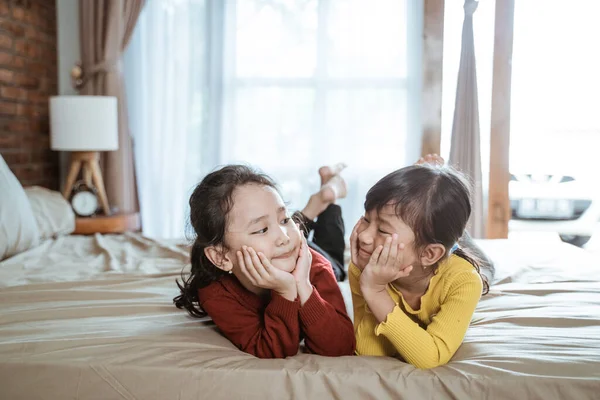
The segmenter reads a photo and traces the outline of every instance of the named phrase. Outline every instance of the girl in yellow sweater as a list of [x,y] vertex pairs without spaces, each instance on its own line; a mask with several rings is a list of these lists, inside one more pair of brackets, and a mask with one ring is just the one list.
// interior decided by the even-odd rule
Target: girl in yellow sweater
[[369,190],[365,203],[365,214],[355,226],[351,236],[351,261],[349,272],[353,299],[357,355],[397,356],[419,368],[430,368],[448,363],[462,342],[482,292],[487,292],[490,276],[480,275],[480,263],[484,262],[491,272],[493,266],[473,244],[464,229],[471,213],[470,191],[468,182],[462,175],[448,167],[443,166],[441,157],[428,157],[433,164],[415,165],[398,170],[384,177]]

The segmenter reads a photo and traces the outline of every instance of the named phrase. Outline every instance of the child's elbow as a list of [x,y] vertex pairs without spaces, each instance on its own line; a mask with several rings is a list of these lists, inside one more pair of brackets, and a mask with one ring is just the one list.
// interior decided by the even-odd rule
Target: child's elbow
[[353,325],[351,321],[348,321],[347,325],[345,326],[344,333],[343,337],[345,338],[344,343],[343,349],[344,355],[354,355],[356,351],[356,338]]
[[444,365],[446,363],[441,363],[423,362],[416,362],[412,364],[417,368],[422,370],[426,370],[434,368],[440,366]]
[[426,369],[430,369],[441,366],[445,365],[449,362],[449,358],[439,357],[435,357],[437,358],[425,359],[425,358],[413,360],[412,364],[417,368],[425,370]]
[[326,349],[320,352],[319,351],[320,355],[328,357],[337,357],[355,355],[355,343],[349,343],[344,346],[338,346],[334,348]]
[[294,345],[291,344],[283,346],[279,348],[273,348],[268,346],[260,347],[262,346],[257,346],[251,349],[247,349],[244,351],[258,358],[263,359],[280,359],[289,357],[294,356],[298,353],[299,347],[299,343]]
[[355,355],[356,345],[356,344],[353,336],[352,340],[348,340],[343,346],[341,346],[329,356],[333,357]]
[[356,340],[352,329],[349,333],[345,332],[341,335],[333,336],[326,343],[322,343],[320,348],[310,348],[307,342],[307,347],[310,352],[327,357],[336,357],[354,355],[356,348]]
[[333,357],[341,356],[354,355],[356,350],[356,340],[353,329],[350,330],[344,334],[342,338],[338,337],[338,341],[337,341],[339,345],[332,349],[331,354],[326,355]]

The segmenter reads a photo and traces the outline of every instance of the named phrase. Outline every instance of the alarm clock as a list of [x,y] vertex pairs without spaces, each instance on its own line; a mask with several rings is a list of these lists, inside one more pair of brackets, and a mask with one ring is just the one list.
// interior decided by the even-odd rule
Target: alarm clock
[[99,201],[96,189],[82,181],[74,185],[70,201],[73,211],[80,217],[90,217],[97,213],[99,206]]

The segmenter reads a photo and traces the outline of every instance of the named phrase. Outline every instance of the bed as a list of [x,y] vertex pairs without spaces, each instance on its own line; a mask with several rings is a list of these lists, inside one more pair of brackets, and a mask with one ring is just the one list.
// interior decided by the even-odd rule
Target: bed
[[[262,360],[241,352],[220,334],[209,318],[195,319],[173,306],[172,298],[179,293],[174,281],[189,267],[186,242],[153,240],[137,234],[80,236],[72,235],[76,220],[70,207],[59,193],[40,188],[23,189],[0,155],[0,399],[237,399],[291,398],[384,399],[600,399],[600,262],[587,252],[563,243],[525,243],[513,240],[481,241],[480,245],[496,263],[497,277],[490,294],[480,301],[464,343],[448,365],[429,370],[419,370],[394,358],[353,356],[330,358],[301,353],[288,359]],[[347,281],[339,284],[351,315],[351,300]]]
[[[556,398],[591,399],[600,397],[600,262],[582,250],[560,242],[550,247],[507,240],[479,242],[497,263],[498,276],[491,293],[480,302],[463,345],[448,366],[423,371],[391,358],[359,357],[329,358],[302,353],[284,360],[261,360],[240,352],[221,335],[209,319],[194,319],[172,305],[172,298],[178,293],[174,282],[187,262],[187,246],[183,243],[151,240],[135,233],[122,235],[60,236],[0,262],[0,399],[94,399],[303,398],[488,399],[552,399]],[[347,282],[340,285],[350,306]]]

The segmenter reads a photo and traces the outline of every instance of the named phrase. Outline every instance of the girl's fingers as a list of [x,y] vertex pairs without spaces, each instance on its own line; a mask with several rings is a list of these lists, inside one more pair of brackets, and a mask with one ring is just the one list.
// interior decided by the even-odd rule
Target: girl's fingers
[[246,268],[251,276],[253,277],[256,283],[260,282],[262,279],[253,262],[249,252],[249,248],[245,246],[243,246],[242,251],[244,255],[244,260],[246,264]]
[[396,262],[398,251],[398,235],[394,233],[392,236],[392,240],[390,244],[389,254],[388,257],[386,265],[390,267],[394,266]]
[[402,267],[403,260],[404,258],[404,254],[405,244],[403,243],[398,243],[396,247],[397,247],[397,254],[394,260],[394,268],[399,269]]
[[264,268],[270,275],[272,272],[272,270],[273,268],[270,262],[266,256],[261,252],[260,252],[257,254],[259,259],[264,267]]
[[409,276],[409,275],[413,268],[412,266],[409,266],[405,268],[401,270],[400,270],[394,279],[395,280],[400,278]]
[[302,237],[302,242],[303,250],[302,250],[307,258],[310,258],[311,255],[309,246],[306,238]]
[[242,246],[242,252],[244,257],[244,261],[246,265],[246,268],[249,269],[252,265],[252,260],[248,250],[249,250],[249,248],[245,246]]
[[302,253],[304,254],[303,257],[305,257],[307,261],[309,267],[309,269],[312,264],[312,255],[310,251],[310,247],[308,245],[306,238],[303,237],[303,245],[302,243],[303,248]]
[[265,269],[265,270],[269,276],[273,276],[275,271],[275,267],[272,266],[271,263],[267,257],[262,253],[258,253],[258,257],[260,261]]
[[359,221],[354,227],[350,236],[351,259],[352,263],[356,263],[358,254],[358,249],[357,242],[358,236],[357,232],[359,224],[360,224],[360,219]]
[[269,282],[273,282],[273,280],[280,280],[282,271],[281,271],[274,267],[272,265],[266,256],[262,252],[258,252],[257,255],[262,264],[263,268],[266,273],[267,274],[265,279],[269,281]]
[[357,230],[358,232],[358,227],[359,227],[362,221],[362,219],[359,219],[359,220],[355,225],[352,230],[351,235],[350,237],[356,239],[358,235]]
[[246,266],[246,265],[242,251],[237,251],[236,253],[238,260],[238,264],[241,271],[250,281],[255,286],[257,282]]
[[298,261],[297,259],[297,264],[299,263],[307,257],[307,243],[305,242],[305,238],[303,237],[301,241],[300,249],[299,254]]
[[258,253],[257,255],[261,262],[267,275],[265,280],[269,285],[271,287],[278,282],[282,282],[283,274],[288,274],[272,266],[266,256],[262,253]]
[[267,280],[270,278],[270,275],[263,265],[256,252],[253,248],[249,248],[248,250],[254,266],[257,272],[262,278],[262,279]]
[[238,262],[238,266],[239,265],[241,270],[246,270],[245,265],[243,257],[242,252],[238,250],[236,253],[237,258]]
[[307,265],[309,269],[312,261],[312,256],[309,250],[309,247],[306,238],[302,237],[301,242],[300,248],[299,255],[296,262],[296,268],[298,271],[298,268],[303,269],[307,268],[306,265]]
[[381,265],[386,265],[389,257],[390,249],[392,241],[392,238],[388,237],[385,242],[383,248],[383,249],[379,258],[378,264]]
[[383,246],[379,245],[373,252],[370,258],[369,264],[376,265],[379,259],[383,249]]

